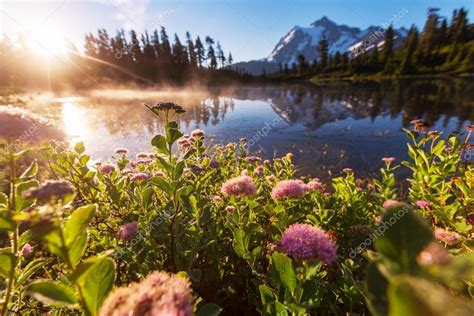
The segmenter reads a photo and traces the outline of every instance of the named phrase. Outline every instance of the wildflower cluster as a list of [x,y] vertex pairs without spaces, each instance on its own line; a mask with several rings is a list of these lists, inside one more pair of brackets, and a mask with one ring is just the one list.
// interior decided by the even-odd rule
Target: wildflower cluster
[[[414,122],[414,129],[406,131],[411,140],[408,144],[410,159],[401,163],[411,174],[404,179],[397,179],[395,171],[400,168],[395,157],[383,158],[380,178],[362,179],[350,168],[344,168],[342,174],[327,181],[298,175],[292,152],[272,159],[265,159],[249,152],[244,139],[236,143],[207,147],[205,130],[197,129],[186,135],[181,132],[178,123],[171,120],[171,115],[183,112],[179,105],[169,102],[146,107],[163,120],[163,133],[152,138],[153,149],[132,155],[127,148],[117,146],[115,157],[94,166],[81,143],[68,151],[52,146],[44,146],[45,161],[28,161],[22,152],[8,152],[8,186],[0,196],[0,234],[5,238],[1,240],[0,261],[2,316],[10,314],[163,315],[257,314],[271,315],[288,314],[376,314],[415,314],[411,308],[422,305],[430,315],[437,315],[439,306],[425,298],[427,292],[440,293],[439,301],[446,305],[455,301],[457,309],[470,314],[468,300],[472,298],[468,286],[470,278],[472,226],[472,191],[473,167],[461,159],[461,151],[469,144],[472,126],[463,140],[434,131],[420,121]],[[404,181],[403,192],[397,187],[400,180]],[[56,180],[42,180],[53,174]]]

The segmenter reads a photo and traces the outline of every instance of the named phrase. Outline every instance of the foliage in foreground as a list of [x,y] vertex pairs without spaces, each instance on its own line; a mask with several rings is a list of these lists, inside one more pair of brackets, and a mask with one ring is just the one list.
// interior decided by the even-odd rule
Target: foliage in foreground
[[2,282],[3,314],[41,314],[52,311],[58,314],[121,315],[127,311],[137,315],[165,313],[187,315],[243,314],[285,315],[291,314],[343,315],[347,313],[385,315],[470,315],[474,310],[470,301],[474,293],[472,242],[474,168],[462,161],[472,130],[470,125],[464,142],[453,136],[444,139],[438,132],[428,132],[423,122],[414,122],[417,131],[406,131],[412,140],[408,146],[411,161],[402,163],[413,171],[404,204],[396,188],[394,158],[384,158],[385,164],[380,178],[364,182],[357,178],[351,169],[345,169],[345,176],[336,178],[327,187],[316,179],[296,178],[291,154],[267,162],[247,153],[245,141],[209,149],[203,145],[204,131],[196,130],[190,135],[183,135],[171,117],[183,110],[173,103],[162,103],[148,109],[164,120],[165,132],[152,139],[155,153],[142,153],[132,160],[124,148],[117,148],[117,158],[94,166],[80,143],[71,151],[58,150],[51,146],[40,148],[49,174],[55,181],[38,181],[38,171],[44,163],[35,161],[24,169],[26,151],[16,152],[7,145],[4,150],[9,186],[0,196],[0,227],[3,247],[0,251],[0,274]]

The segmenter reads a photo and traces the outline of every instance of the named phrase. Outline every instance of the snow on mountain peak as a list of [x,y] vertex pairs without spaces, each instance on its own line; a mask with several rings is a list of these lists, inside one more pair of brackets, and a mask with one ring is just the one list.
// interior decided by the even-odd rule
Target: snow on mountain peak
[[[350,49],[354,47],[360,47],[363,41],[377,30],[382,29],[379,27],[371,26],[364,30],[354,27],[350,27],[346,25],[340,25],[330,20],[327,16],[323,16],[322,18],[312,23],[307,27],[295,26],[280,40],[267,58],[267,62],[286,63],[290,66],[297,61],[298,54],[304,55],[307,61],[311,61],[318,58],[317,47],[318,43],[322,36],[326,37],[329,45],[328,49],[330,54],[335,54],[336,52],[345,53],[350,53]],[[395,31],[396,37],[401,39],[406,37],[407,31],[403,28]],[[383,36],[379,33],[371,37],[376,39],[372,45],[366,45],[367,47],[376,45],[383,40]]]
[[[309,63],[319,58],[317,50],[317,47],[321,37],[326,36],[328,43],[328,52],[332,55],[338,52],[342,54],[346,53],[353,56],[365,50],[369,51],[383,45],[385,31],[382,26],[370,26],[363,30],[357,27],[352,27],[334,22],[326,16],[325,16],[305,27],[299,26],[295,26],[284,36],[279,41],[271,53],[263,60],[238,63],[235,67],[242,69],[252,74],[256,75],[261,74],[263,69],[268,73],[279,71],[279,65],[287,64],[288,67],[297,62],[299,55],[303,55]],[[394,30],[395,35],[394,42],[395,46],[399,45],[407,35],[408,31],[404,28]]]

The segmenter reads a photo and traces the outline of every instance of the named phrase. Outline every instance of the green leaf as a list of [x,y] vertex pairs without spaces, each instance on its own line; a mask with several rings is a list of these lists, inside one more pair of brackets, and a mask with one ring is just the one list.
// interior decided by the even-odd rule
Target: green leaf
[[409,276],[401,276],[393,279],[388,289],[389,303],[389,315],[419,315],[442,316],[449,315],[464,316],[469,316],[474,315],[474,308],[467,299],[453,295],[446,288],[430,282],[422,278],[418,278]]
[[173,195],[173,189],[169,183],[164,179],[160,177],[154,177],[149,180],[149,183],[151,183],[158,186],[161,189],[170,196]]
[[5,194],[1,192],[0,193],[0,207],[5,207],[5,209],[8,205],[8,196]]
[[88,235],[87,231],[85,232],[84,232],[70,244],[67,247],[68,251],[69,259],[72,265],[75,266],[82,257],[87,247]]
[[377,230],[380,236],[375,241],[375,245],[376,249],[392,262],[397,263],[401,270],[407,272],[413,272],[417,267],[416,259],[418,255],[427,244],[434,240],[432,229],[423,218],[417,214],[406,205],[400,206],[391,208],[385,211],[380,224]]
[[144,189],[141,195],[142,203],[143,207],[146,208],[150,205],[154,191],[152,187],[148,187]]
[[77,144],[76,142],[74,149],[79,155],[83,153],[84,153],[85,149],[84,143],[82,142],[78,142]]
[[166,154],[164,155],[169,155],[169,151],[167,145],[166,138],[162,135],[156,135],[152,140],[151,142],[152,146],[156,147],[159,153]]
[[367,270],[366,278],[367,294],[367,304],[372,315],[377,316],[387,315],[388,305],[387,292],[388,282],[387,280],[378,269],[378,264],[374,261],[369,263]]
[[90,204],[76,209],[68,219],[64,226],[64,232],[66,244],[67,245],[71,243],[86,230],[90,222],[94,216],[96,211],[96,205]]
[[23,173],[20,177],[20,179],[24,179],[28,178],[33,177],[37,174],[38,169],[38,165],[37,160],[34,160],[30,165]]
[[33,204],[34,199],[28,199],[23,197],[22,194],[27,190],[31,188],[35,188],[39,186],[39,182],[36,180],[28,180],[30,181],[21,182],[21,183],[17,185],[16,189],[15,206],[15,210],[18,212],[27,207]]
[[259,289],[261,300],[263,305],[269,304],[271,302],[275,302],[276,300],[275,296],[271,289],[266,286],[262,284],[260,286],[259,284]]
[[297,285],[297,281],[295,273],[292,266],[292,262],[290,258],[284,254],[276,252],[274,252],[271,258],[272,262],[272,268],[274,275],[281,285],[282,285],[291,293],[293,293]]
[[470,252],[457,255],[451,258],[449,264],[445,265],[431,265],[427,269],[431,276],[433,276],[442,283],[447,285],[451,288],[460,291],[465,287],[465,281],[473,278],[474,264],[474,252]]
[[61,283],[47,280],[43,280],[41,281],[36,281],[30,284],[26,288],[26,293],[32,296],[36,299],[46,304],[51,305],[67,306],[75,304],[79,301],[73,289]]
[[163,157],[158,156],[156,159],[157,164],[160,168],[165,170],[169,173],[171,173],[173,170],[173,165],[172,165],[166,161]]
[[4,230],[7,231],[13,231],[15,226],[15,223],[12,219],[11,214],[12,216],[11,212],[7,211],[0,211],[0,231]]
[[15,160],[17,160],[25,156],[26,154],[29,150],[30,149],[25,149],[23,150],[22,150],[18,152],[13,154],[14,161]]
[[166,127],[166,137],[167,143],[171,145],[175,143],[180,137],[184,136],[183,135],[179,129],[177,122],[172,121],[171,123],[170,121]]
[[82,255],[86,244],[87,237],[86,230],[90,222],[94,216],[96,211],[96,205],[91,204],[79,208],[75,210],[66,222],[63,229],[64,235],[65,243],[70,255],[71,264],[75,265]]
[[234,236],[233,242],[233,246],[234,250],[238,256],[244,258],[248,257],[247,253],[248,251],[248,237],[243,230],[239,229],[236,229],[233,233],[233,238]]
[[19,288],[23,283],[29,279],[32,275],[43,267],[45,266],[46,260],[42,259],[35,259],[30,262],[24,267],[22,272],[19,276],[15,283],[15,289]]
[[45,240],[49,250],[51,253],[56,255],[60,257],[61,259],[66,260],[65,253],[66,249],[61,237],[61,232],[59,228],[55,226],[51,229],[47,229],[49,230],[43,235],[43,239]]
[[197,316],[217,316],[221,314],[222,308],[220,307],[216,304],[212,303],[209,303],[200,308],[197,314]]
[[96,315],[102,303],[113,286],[115,277],[115,264],[110,258],[104,257],[97,257],[86,260],[78,265],[71,278],[81,290],[83,295],[88,312],[92,315]]
[[273,315],[281,316],[285,316],[288,315],[287,309],[285,305],[279,302],[275,302],[274,305],[274,310],[272,314]]
[[0,275],[2,275],[5,277],[9,277],[9,276],[13,269],[15,269],[16,263],[16,259],[15,254],[11,253],[9,249],[5,249],[0,252]]

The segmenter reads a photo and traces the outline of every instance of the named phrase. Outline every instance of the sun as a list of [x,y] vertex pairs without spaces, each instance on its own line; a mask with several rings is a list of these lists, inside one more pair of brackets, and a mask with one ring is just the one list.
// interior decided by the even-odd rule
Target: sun
[[33,51],[44,56],[48,57],[52,57],[65,54],[67,51],[65,34],[56,29],[49,28],[42,28],[37,30],[33,30],[27,37],[28,45]]

